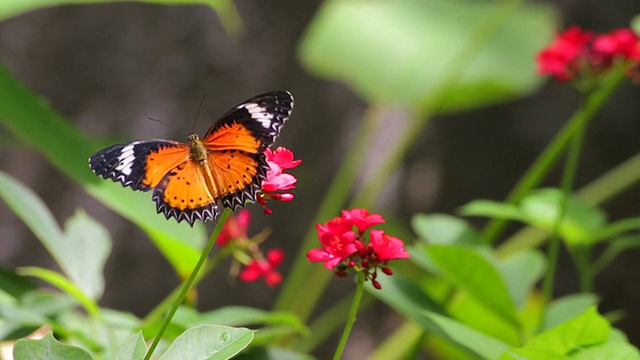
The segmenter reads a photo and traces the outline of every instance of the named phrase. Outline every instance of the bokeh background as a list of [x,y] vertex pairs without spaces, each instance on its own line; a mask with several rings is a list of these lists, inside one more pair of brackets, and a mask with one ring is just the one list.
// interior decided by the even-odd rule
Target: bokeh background
[[[304,165],[295,172],[299,177],[296,202],[274,206],[274,214],[266,219],[258,208],[253,208],[252,232],[270,226],[269,247],[282,247],[293,256],[363,116],[367,104],[345,85],[312,76],[296,57],[297,44],[322,2],[291,0],[241,0],[235,2],[244,30],[234,35],[226,31],[217,14],[205,6],[157,6],[140,3],[126,3],[55,7],[26,13],[0,23],[0,61],[16,76],[84,131],[100,139],[168,138],[185,140],[204,91],[208,94],[195,130],[202,134],[219,115],[238,102],[264,91],[283,89],[291,91],[296,100],[294,113],[277,143],[293,149]],[[549,82],[533,95],[515,101],[465,113],[433,118],[378,201],[382,213],[407,229],[413,213],[455,213],[457,208],[476,198],[501,200],[577,106],[580,95],[568,85]],[[104,224],[113,236],[114,248],[106,267],[107,289],[101,305],[144,315],[179,283],[173,271],[142,231],[83,192],[78,185],[50,166],[41,154],[19,143],[10,133],[0,127],[0,168],[24,182],[43,198],[61,224],[80,207]],[[620,88],[589,129],[576,182],[578,188],[640,151],[640,87],[629,84]],[[625,252],[597,278],[596,291],[602,295],[601,311],[626,310],[618,325],[636,346],[640,345],[640,292],[638,250]],[[601,32],[628,25],[632,16],[640,12],[638,0],[554,0],[560,11],[559,27],[575,24]],[[200,305],[203,310],[234,304],[269,308],[277,291],[259,282],[246,284],[230,280],[226,263],[201,285]],[[9,267],[32,265],[55,267],[53,260],[32,234],[4,204],[0,203],[0,264]],[[345,357],[357,360],[370,351],[399,318],[377,304],[359,318]],[[605,205],[612,219],[640,214],[640,188],[634,188]],[[558,295],[577,291],[577,281],[567,256],[560,265]],[[327,305],[341,298],[353,284],[334,279],[322,300]],[[384,151],[384,142],[396,140],[381,136],[378,151]],[[546,183],[557,185],[558,171]],[[159,119],[170,126],[147,120],[148,116]],[[336,344],[328,344],[330,354]],[[480,226],[484,220],[473,219]]]

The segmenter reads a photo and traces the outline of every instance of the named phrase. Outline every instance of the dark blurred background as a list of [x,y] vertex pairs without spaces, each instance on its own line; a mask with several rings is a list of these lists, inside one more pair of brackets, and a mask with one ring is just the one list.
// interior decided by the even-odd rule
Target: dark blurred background
[[[296,99],[295,111],[277,143],[291,148],[305,162],[295,173],[300,177],[295,203],[274,206],[274,215],[265,219],[254,207],[253,233],[268,225],[274,230],[266,247],[284,247],[293,256],[367,106],[343,84],[324,81],[309,75],[296,59],[296,44],[321,2],[292,0],[235,1],[245,29],[236,37],[225,32],[216,13],[204,6],[157,6],[133,3],[57,7],[30,12],[0,23],[0,60],[16,76],[89,135],[117,140],[160,137],[185,140],[203,93],[208,92],[196,130],[202,134],[215,119],[236,103],[267,90],[284,89],[291,91]],[[455,212],[458,207],[476,198],[502,199],[576,107],[580,96],[567,85],[549,82],[536,95],[506,104],[458,115],[434,118],[411,151],[383,197],[382,214],[398,219],[406,228],[415,212]],[[179,283],[177,277],[143,232],[84,193],[79,186],[51,167],[40,154],[20,144],[0,127],[0,167],[37,191],[62,224],[80,206],[106,226],[113,236],[114,248],[106,266],[107,288],[101,305],[144,315]],[[640,87],[631,84],[621,87],[589,129],[577,180],[578,188],[640,151]],[[628,334],[635,345],[640,345],[640,296],[638,251],[627,251],[598,277],[596,291],[602,295],[602,312],[625,309],[625,318],[616,324]],[[601,32],[628,25],[632,16],[640,12],[638,0],[566,0],[553,2],[561,8],[563,26],[575,24]],[[246,284],[229,280],[227,267],[223,266],[201,285],[200,303],[202,310],[237,304],[269,308],[277,291],[260,282]],[[9,267],[31,265],[56,267],[44,248],[4,204],[0,203],[0,264]],[[362,358],[387,334],[383,325],[398,323],[396,316],[376,304],[369,316],[360,316],[346,358]],[[612,219],[640,214],[640,188],[635,188],[605,205]],[[561,262],[558,295],[577,291],[577,282],[568,256]],[[337,300],[352,286],[350,282],[332,281],[324,299],[327,304]],[[170,123],[170,127],[148,120],[149,116]],[[546,184],[557,185],[557,171]]]

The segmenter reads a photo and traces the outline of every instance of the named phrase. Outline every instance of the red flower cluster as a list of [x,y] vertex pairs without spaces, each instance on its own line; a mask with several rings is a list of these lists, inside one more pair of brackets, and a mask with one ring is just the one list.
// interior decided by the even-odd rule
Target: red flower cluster
[[580,75],[589,76],[598,75],[609,68],[618,61],[640,62],[640,38],[629,28],[617,29],[605,34],[598,35],[591,31],[584,31],[577,26],[573,26],[558,35],[553,43],[543,49],[537,56],[538,73],[542,75],[550,75],[561,81],[572,80]]
[[292,201],[294,197],[293,193],[283,191],[294,189],[297,181],[296,177],[288,173],[282,171],[297,167],[302,161],[299,159],[295,161],[293,152],[283,147],[279,147],[274,150],[267,148],[265,151],[266,159],[271,169],[267,173],[267,178],[262,184],[263,193],[258,197],[258,201],[263,207],[266,214],[270,215],[273,211],[266,207],[266,200],[271,199],[276,201],[287,202]]
[[330,220],[325,224],[317,224],[316,227],[322,248],[308,250],[307,257],[309,261],[318,262],[324,262],[327,269],[336,269],[335,274],[344,278],[350,268],[365,272],[365,278],[371,281],[376,290],[381,288],[380,284],[376,280],[378,267],[387,275],[392,275],[392,270],[386,266],[389,260],[409,258],[409,254],[405,251],[403,241],[399,239],[386,234],[382,230],[372,229],[369,233],[369,242],[366,241],[365,231],[372,226],[384,223],[383,216],[376,214],[370,214],[366,209],[353,209],[349,211],[343,211],[341,216]]
[[284,260],[284,251],[281,249],[272,249],[267,252],[266,259],[262,258],[254,258],[244,269],[240,271],[239,276],[240,279],[247,282],[251,282],[263,278],[269,287],[273,287],[279,284],[282,280],[282,275],[274,269]]
[[231,253],[237,263],[244,263],[246,267],[239,272],[238,276],[242,281],[251,282],[263,278],[267,284],[271,287],[278,285],[282,280],[282,275],[277,272],[276,269],[284,259],[284,251],[281,249],[274,249],[267,251],[266,258],[262,253],[259,247],[259,243],[266,239],[264,232],[257,235],[252,238],[248,238],[248,230],[250,219],[250,213],[247,209],[243,209],[237,214],[232,214],[228,219],[217,238],[216,244],[221,247],[233,247]]

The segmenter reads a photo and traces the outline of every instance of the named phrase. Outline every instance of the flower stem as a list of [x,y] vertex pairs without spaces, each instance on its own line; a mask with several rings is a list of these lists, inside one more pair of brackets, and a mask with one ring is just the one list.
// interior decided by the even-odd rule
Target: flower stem
[[568,152],[561,182],[562,197],[559,206],[558,216],[554,224],[553,231],[548,248],[548,269],[543,280],[542,291],[542,309],[541,314],[544,314],[544,310],[551,299],[552,298],[560,245],[560,231],[566,212],[568,202],[571,195],[579,161],[580,154],[584,138],[586,123],[583,127],[579,128],[571,140],[571,145]]
[[[583,106],[576,110],[567,123],[544,150],[527,171],[507,197],[506,203],[513,204],[520,200],[527,192],[538,185],[546,176],[557,161],[568,145],[570,140],[576,132],[585,127],[592,120],[624,78],[626,69],[620,68],[612,71],[608,74],[604,75],[601,85],[588,96]],[[502,233],[508,224],[508,220],[498,219],[493,219],[485,228],[483,232],[483,238],[486,243],[493,243]]]
[[356,289],[351,307],[348,316],[345,327],[335,353],[332,360],[339,360],[341,357],[345,347],[354,323],[355,323],[357,314],[362,297],[364,289],[364,283],[365,275],[363,271],[358,273]]
[[217,238],[228,218],[231,212],[230,209],[225,208],[219,219],[213,232],[208,242],[203,250],[199,259],[189,277],[185,282],[178,296],[175,300],[160,329],[156,335],[151,345],[144,358],[144,360],[149,360],[170,323],[181,304],[197,278],[199,273],[215,243]]

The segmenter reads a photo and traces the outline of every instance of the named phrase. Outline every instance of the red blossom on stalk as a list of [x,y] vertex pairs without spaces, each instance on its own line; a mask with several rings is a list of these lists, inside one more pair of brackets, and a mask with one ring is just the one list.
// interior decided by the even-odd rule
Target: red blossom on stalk
[[[376,280],[378,268],[386,275],[393,275],[392,270],[386,266],[390,260],[410,258],[405,249],[403,241],[397,238],[387,235],[384,231],[376,229],[370,230],[367,242],[366,229],[384,222],[382,216],[378,214],[370,214],[366,209],[353,209],[348,211],[343,211],[341,216],[330,220],[325,224],[317,224],[316,227],[322,248],[308,250],[307,257],[309,261],[318,262],[323,262],[326,269],[335,269],[335,274],[340,277],[346,276],[350,268],[365,273],[365,279],[370,280],[376,289],[380,289],[382,285]],[[359,230],[354,232],[354,227]]]
[[244,239],[248,238],[248,230],[250,219],[250,212],[246,209],[242,209],[237,215],[233,215],[228,218],[216,240],[216,245],[221,246],[225,246],[229,240],[236,239]]
[[217,238],[216,243],[217,245],[226,249],[227,253],[232,255],[234,265],[232,269],[236,268],[237,264],[243,263],[247,265],[238,273],[233,271],[240,279],[247,282],[257,280],[262,278],[271,287],[278,285],[282,280],[282,275],[277,272],[276,267],[284,260],[284,251],[279,249],[267,251],[266,258],[260,248],[260,243],[265,240],[268,232],[264,230],[256,235],[249,237],[248,232],[250,217],[250,213],[246,208],[235,214],[230,215]]
[[545,48],[539,53],[537,58],[538,66],[538,74],[545,75],[551,75],[560,81],[570,80],[581,70],[582,64],[580,60],[582,56],[586,55],[586,45],[592,41],[593,37],[593,33],[589,31],[584,31],[577,26],[573,26],[568,29],[557,36],[554,42]]
[[288,202],[294,200],[294,194],[289,192],[281,192],[284,191],[294,189],[297,181],[296,177],[283,171],[297,167],[302,161],[299,159],[295,161],[293,152],[283,147],[279,147],[274,150],[267,148],[265,151],[266,161],[270,168],[267,173],[266,179],[261,184],[263,193],[257,199],[258,203],[262,205],[266,214],[270,214],[273,212],[266,205],[266,200],[269,199],[282,202]]
[[360,233],[362,233],[368,228],[372,226],[380,224],[385,222],[382,216],[378,214],[370,214],[368,210],[356,208],[349,211],[343,210],[342,212],[342,216],[345,220],[350,222],[357,227]]
[[373,250],[378,261],[387,261],[397,259],[409,258],[409,255],[404,248],[404,242],[397,238],[385,234],[384,231],[375,229],[370,231],[370,241],[369,245]]
[[553,43],[541,50],[537,57],[538,73],[542,75],[551,75],[559,81],[573,80],[579,77],[588,80],[597,76],[603,72],[608,70],[615,64],[619,62],[627,62],[632,64],[627,75],[633,77],[640,61],[640,38],[629,28],[616,29],[604,34],[595,34],[581,29],[576,25],[557,35]]
[[263,277],[268,286],[273,287],[279,284],[282,280],[282,275],[276,271],[277,266],[284,260],[284,251],[281,249],[273,249],[268,251],[266,259],[253,259],[244,269],[240,271],[239,276],[240,279],[247,282],[252,282]]

